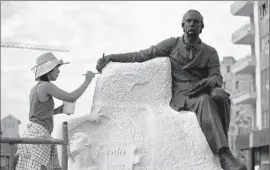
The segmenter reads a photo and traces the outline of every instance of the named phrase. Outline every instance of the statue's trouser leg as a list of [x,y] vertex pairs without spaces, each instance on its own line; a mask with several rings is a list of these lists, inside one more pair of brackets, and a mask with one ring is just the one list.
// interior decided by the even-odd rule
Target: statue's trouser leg
[[[227,130],[225,132],[222,124],[226,125],[225,129],[227,129],[227,128],[229,120],[226,119],[230,116],[222,116],[222,119],[219,113],[219,109],[216,101],[214,101],[213,97],[207,94],[202,94],[198,96],[190,98],[186,98],[186,109],[189,111],[195,112],[197,116],[200,125],[208,143],[210,147],[210,148],[214,154],[218,154],[219,150],[220,149],[224,147],[228,147],[227,134]],[[224,120],[223,117],[227,117]]]
[[226,138],[228,139],[227,135],[228,135],[229,128],[230,122],[231,104],[230,95],[226,91],[221,88],[216,88],[212,90],[211,95],[214,100],[217,104],[219,109],[219,113]]

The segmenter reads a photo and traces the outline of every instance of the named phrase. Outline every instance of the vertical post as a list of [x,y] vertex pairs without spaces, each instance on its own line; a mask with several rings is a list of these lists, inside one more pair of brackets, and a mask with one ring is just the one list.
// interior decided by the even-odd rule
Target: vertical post
[[68,124],[67,122],[63,122],[63,129],[62,127],[63,132],[62,133],[64,142],[62,146],[62,170],[68,170],[68,153],[67,149],[68,141]]
[[259,13],[259,3],[258,1],[254,1],[254,10],[253,8],[254,15],[254,19],[255,37],[255,48],[256,64],[256,68],[255,72],[256,76],[256,124],[259,130],[263,129],[262,128],[262,122],[261,97],[261,63],[260,50],[261,46],[260,39],[260,27],[259,22],[260,18]]
[[255,168],[256,163],[255,158],[255,150],[256,152],[255,148],[251,148],[251,156],[252,154],[251,159],[251,170],[254,170]]
[[248,152],[247,161],[248,161],[247,164],[247,168],[248,170],[252,170],[253,162],[253,148],[249,148],[247,154]]
[[10,152],[9,157],[8,170],[13,170],[12,163],[12,152],[11,154]]
[[14,144],[10,143],[9,143],[11,154],[10,152],[9,159],[9,170],[12,170],[16,168],[14,166],[13,168],[14,162],[14,156],[13,158],[14,150]]

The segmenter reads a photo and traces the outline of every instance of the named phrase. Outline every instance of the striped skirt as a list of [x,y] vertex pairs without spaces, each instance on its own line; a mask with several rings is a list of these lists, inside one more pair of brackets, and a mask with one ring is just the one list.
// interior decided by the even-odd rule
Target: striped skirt
[[[56,145],[48,144],[18,144],[18,149],[17,154],[19,157],[16,167],[16,170],[52,170],[61,169],[59,163],[57,152]],[[50,139],[52,138],[48,130],[44,127],[36,123],[32,122],[31,122],[27,124],[27,131],[24,133],[23,137],[29,138],[46,139]]]

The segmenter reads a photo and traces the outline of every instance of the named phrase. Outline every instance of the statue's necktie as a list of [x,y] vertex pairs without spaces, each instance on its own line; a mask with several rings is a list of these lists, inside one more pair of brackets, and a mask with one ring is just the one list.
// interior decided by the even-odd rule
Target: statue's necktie
[[200,45],[186,44],[185,45],[185,49],[186,48],[188,52],[189,50],[189,57],[191,60],[194,59],[197,53],[200,49]]

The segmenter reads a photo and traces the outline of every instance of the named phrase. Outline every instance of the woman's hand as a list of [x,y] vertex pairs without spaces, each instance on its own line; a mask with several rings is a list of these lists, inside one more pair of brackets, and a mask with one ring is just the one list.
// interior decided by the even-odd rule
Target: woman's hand
[[54,115],[63,113],[63,109],[64,105],[63,104],[58,107],[59,108],[54,109]]
[[87,71],[87,73],[85,75],[85,79],[87,82],[91,82],[94,77],[95,77],[95,73],[94,73],[91,71]]

